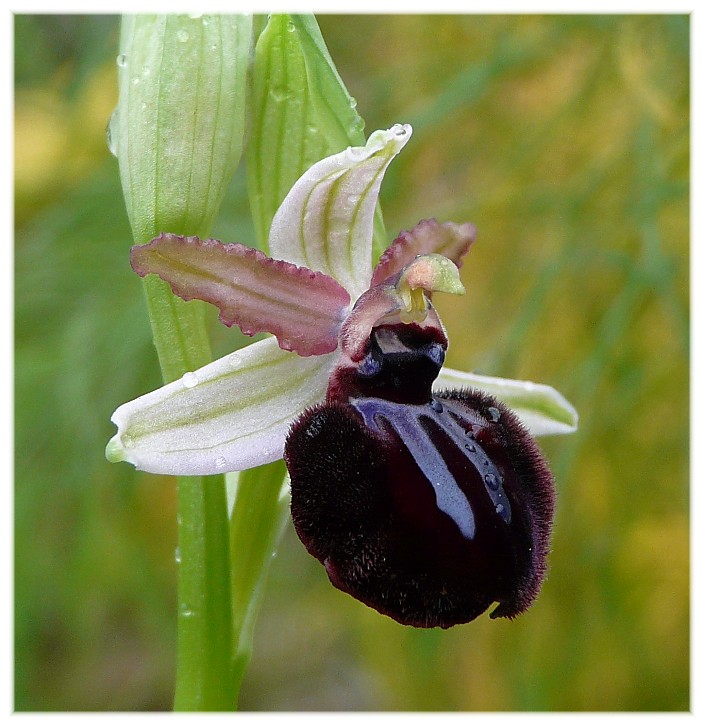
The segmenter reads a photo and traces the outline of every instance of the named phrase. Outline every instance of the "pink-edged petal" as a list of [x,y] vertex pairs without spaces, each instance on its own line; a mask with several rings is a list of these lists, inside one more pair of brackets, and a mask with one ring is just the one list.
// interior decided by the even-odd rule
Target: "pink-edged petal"
[[294,185],[282,203],[272,222],[269,239],[269,251],[274,257],[321,271],[336,278],[350,293],[355,300],[368,288],[372,270],[372,242],[373,220],[382,179],[389,164],[411,137],[411,126],[398,124],[387,130],[373,132],[364,147],[350,147],[313,165]]
[[411,262],[416,256],[434,253],[440,254],[452,260],[457,267],[461,266],[463,257],[468,251],[476,236],[476,227],[471,223],[458,224],[451,222],[438,223],[435,219],[421,220],[411,231],[403,231],[385,251],[373,273],[372,284],[377,284],[398,272]]
[[338,357],[338,353],[304,358],[280,349],[272,337],[232,353],[150,393],[119,407],[111,418],[119,429],[106,448],[106,456],[111,462],[126,461],[145,471],[173,475],[207,475],[249,468],[281,458],[290,423],[306,408],[323,399],[330,371]]
[[225,244],[213,239],[202,240],[197,237],[185,237],[172,234],[162,234],[146,245],[133,247],[131,254],[132,267],[141,277],[153,272],[169,283],[175,294],[186,300],[199,299],[215,305],[220,309],[220,319],[226,326],[238,325],[248,336],[260,332],[271,332],[284,350],[294,351],[302,356],[319,355],[331,352],[336,348],[338,332],[350,302],[349,294],[335,279],[319,272],[268,257],[260,251],[238,244]]

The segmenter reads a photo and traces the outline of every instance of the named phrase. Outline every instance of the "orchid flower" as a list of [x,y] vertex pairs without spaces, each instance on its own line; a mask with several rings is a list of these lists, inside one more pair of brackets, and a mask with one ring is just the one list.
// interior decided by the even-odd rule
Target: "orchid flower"
[[364,147],[350,148],[316,163],[294,185],[273,219],[268,242],[272,258],[250,247],[164,233],[145,245],[132,248],[131,263],[138,275],[159,274],[183,300],[202,299],[219,307],[221,321],[250,335],[267,331],[274,336],[241,349],[117,409],[112,418],[119,428],[106,450],[110,461],[124,460],[153,473],[198,475],[241,470],[285,457],[290,477],[292,519],[301,542],[324,566],[333,585],[401,623],[421,627],[447,627],[472,620],[497,601],[492,617],[513,617],[526,609],[538,594],[544,576],[553,514],[553,482],[548,465],[530,434],[567,433],[576,427],[576,413],[567,401],[549,386],[490,378],[442,369],[449,340],[430,298],[434,292],[464,294],[458,268],[476,236],[473,225],[426,220],[398,236],[372,269],[372,226],[381,182],[388,165],[411,137],[410,125],[400,125],[372,134]]
[[[440,253],[459,264],[476,236],[474,226],[426,221],[397,237],[372,271],[371,253],[373,216],[384,171],[411,136],[410,125],[398,126],[372,134],[365,147],[350,148],[316,163],[294,185],[275,216],[270,230],[269,249],[273,258],[241,245],[162,234],[149,245],[133,248],[133,265],[140,274],[155,273],[170,281],[175,292],[184,299],[200,298],[218,305],[225,325],[238,324],[246,334],[267,331],[276,335],[234,352],[116,409],[112,419],[119,429],[105,450],[110,461],[127,461],[144,471],[177,475],[200,475],[242,470],[281,458],[290,425],[304,409],[324,399],[330,375],[343,357],[352,354],[375,322],[366,305],[362,316],[353,306],[368,289],[403,269],[420,254]],[[576,427],[576,411],[558,392],[548,386],[463,373],[444,368],[437,381],[437,387],[472,386],[503,398],[535,435],[572,432]],[[410,298],[405,307],[412,312],[414,302]],[[416,291],[432,287],[423,281]],[[379,317],[388,313],[382,302]]]

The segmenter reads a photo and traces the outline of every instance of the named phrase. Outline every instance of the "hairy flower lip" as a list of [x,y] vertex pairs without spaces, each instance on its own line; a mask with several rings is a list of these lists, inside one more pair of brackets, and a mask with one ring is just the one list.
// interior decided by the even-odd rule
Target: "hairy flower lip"
[[285,459],[291,475],[291,513],[299,537],[310,553],[324,565],[332,585],[406,626],[446,628],[471,621],[498,603],[489,616],[513,618],[526,610],[537,597],[545,575],[554,502],[553,481],[543,456],[515,415],[498,400],[477,391],[451,391],[434,396],[430,404],[404,405],[380,399],[335,397],[305,412],[293,425],[286,444]]

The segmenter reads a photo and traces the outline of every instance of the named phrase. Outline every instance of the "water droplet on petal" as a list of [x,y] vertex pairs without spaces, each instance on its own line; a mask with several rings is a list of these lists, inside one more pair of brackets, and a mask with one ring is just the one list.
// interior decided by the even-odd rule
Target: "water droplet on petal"
[[496,512],[496,513],[500,514],[503,512],[504,508],[503,504],[498,503],[495,508]]
[[226,465],[227,462],[225,457],[224,456],[220,456],[216,458],[215,462],[215,466],[219,469],[224,469]]
[[444,409],[442,403],[438,400],[436,398],[432,398],[430,402],[430,405],[433,410],[438,413],[442,413]]
[[354,109],[357,107],[357,100],[353,97],[351,97],[350,100],[350,106],[353,110]]
[[126,67],[128,63],[127,60],[127,55],[123,54],[119,54],[116,59],[116,63],[118,67],[122,68]]
[[488,412],[493,422],[497,422],[500,420],[501,414],[498,408],[494,407],[489,407]]
[[484,479],[488,487],[494,490],[498,489],[500,485],[500,481],[494,474],[489,473],[484,476]]
[[354,159],[362,159],[366,157],[367,153],[365,147],[355,147],[347,146],[346,152]]
[[182,376],[181,380],[185,388],[192,388],[196,386],[199,381],[196,373],[192,372],[187,372]]
[[476,446],[472,444],[468,444],[464,447],[470,452],[476,452]]

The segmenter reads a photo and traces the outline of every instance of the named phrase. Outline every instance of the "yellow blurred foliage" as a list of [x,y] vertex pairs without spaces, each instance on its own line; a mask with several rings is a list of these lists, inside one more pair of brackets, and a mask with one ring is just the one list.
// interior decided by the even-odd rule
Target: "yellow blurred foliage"
[[20,214],[25,206],[33,206],[37,198],[42,198],[59,188],[78,183],[103,163],[108,152],[105,134],[108,120],[117,100],[116,74],[113,66],[107,64],[92,74],[73,99],[67,98],[60,74],[43,87],[19,91],[15,99],[15,187],[18,210]]

